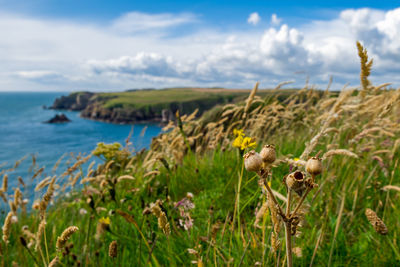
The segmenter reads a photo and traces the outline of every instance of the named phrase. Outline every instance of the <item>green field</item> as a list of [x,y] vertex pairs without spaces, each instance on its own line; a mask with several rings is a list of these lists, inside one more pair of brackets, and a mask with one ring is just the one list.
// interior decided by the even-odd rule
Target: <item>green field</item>
[[[98,98],[100,101],[104,101],[104,107],[109,108],[121,107],[126,108],[141,108],[147,106],[168,105],[172,103],[180,102],[180,103],[197,101],[205,101],[220,98],[225,99],[225,102],[230,102],[245,98],[249,94],[250,90],[230,89],[192,88],[167,88],[169,89],[152,90],[140,90],[124,92],[110,93],[104,93],[98,94]],[[260,90],[258,94],[264,96],[271,93],[271,90]],[[282,94],[289,94],[289,91],[283,91]]]

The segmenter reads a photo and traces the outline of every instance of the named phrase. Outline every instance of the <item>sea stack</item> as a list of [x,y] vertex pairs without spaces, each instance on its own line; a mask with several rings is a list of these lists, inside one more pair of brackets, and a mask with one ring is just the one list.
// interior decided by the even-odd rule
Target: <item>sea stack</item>
[[64,114],[56,114],[54,117],[47,121],[45,122],[48,123],[62,123],[71,122],[71,120]]

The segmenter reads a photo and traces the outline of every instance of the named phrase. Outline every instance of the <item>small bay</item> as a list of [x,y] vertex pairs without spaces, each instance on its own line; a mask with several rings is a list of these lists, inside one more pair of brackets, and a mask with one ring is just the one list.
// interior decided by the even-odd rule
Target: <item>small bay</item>
[[[25,197],[32,198],[34,185],[38,181],[30,181],[34,171],[29,171],[32,161],[32,155],[35,155],[37,167],[46,167],[43,176],[52,174],[51,169],[61,156],[67,154],[66,160],[71,152],[77,155],[81,153],[90,153],[96,146],[98,142],[110,143],[119,142],[124,145],[125,141],[132,129],[132,125],[119,125],[84,119],[79,117],[79,112],[60,111],[44,109],[43,106],[51,106],[56,97],[68,94],[62,93],[0,92],[0,172],[13,167],[15,162],[25,156],[28,156],[15,171],[9,173],[9,187],[8,194],[12,194],[12,188],[18,186],[17,176],[21,176],[27,184],[24,193]],[[135,151],[149,147],[151,140],[161,132],[161,127],[156,124],[140,124],[133,126],[133,133],[130,140]],[[68,123],[56,124],[43,123],[59,113],[63,113],[72,121]]]

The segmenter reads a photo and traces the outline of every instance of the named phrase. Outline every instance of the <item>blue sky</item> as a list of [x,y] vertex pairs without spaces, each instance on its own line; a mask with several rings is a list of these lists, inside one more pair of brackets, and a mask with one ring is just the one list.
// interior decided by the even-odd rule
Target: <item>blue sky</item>
[[58,0],[6,1],[0,0],[0,87],[0,91],[61,91],[81,90],[104,91],[146,87],[160,88],[174,86],[222,86],[234,88],[250,88],[257,80],[265,87],[272,87],[280,82],[290,80],[297,86],[303,85],[308,76],[311,83],[321,88],[325,87],[332,74],[336,89],[347,83],[357,87],[358,79],[358,61],[354,42],[359,39],[368,49],[375,62],[372,81],[376,83],[392,82],[397,88],[400,84],[400,1],[302,1],[98,1]]

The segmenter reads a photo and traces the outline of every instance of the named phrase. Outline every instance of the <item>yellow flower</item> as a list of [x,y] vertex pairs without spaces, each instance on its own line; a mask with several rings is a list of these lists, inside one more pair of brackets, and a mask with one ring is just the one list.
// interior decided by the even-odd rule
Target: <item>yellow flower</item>
[[99,219],[99,223],[106,225],[110,225],[111,221],[110,223],[110,218],[108,217],[103,217]]
[[246,135],[243,133],[243,129],[236,129],[236,127],[233,131],[234,135],[238,137],[243,137]]
[[297,158],[292,159],[295,161],[299,161],[300,159],[296,157]]
[[241,150],[243,150],[247,148],[255,148],[256,144],[256,142],[254,142],[252,138],[248,137],[244,137],[242,142],[241,145]]
[[239,136],[236,137],[232,145],[235,146],[233,147],[241,148],[243,140],[243,137],[239,135]]

